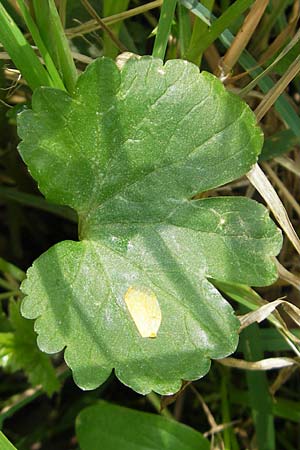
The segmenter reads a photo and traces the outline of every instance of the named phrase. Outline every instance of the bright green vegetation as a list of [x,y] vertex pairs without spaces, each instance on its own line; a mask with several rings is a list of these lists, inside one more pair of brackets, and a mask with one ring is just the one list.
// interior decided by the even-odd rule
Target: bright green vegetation
[[[299,225],[300,209],[293,181],[300,176],[295,148],[299,143],[297,76],[300,65],[296,52],[300,38],[296,31],[295,5],[290,14],[291,2],[263,4],[253,0],[217,1],[170,0],[147,2],[120,0],[112,2],[52,0],[2,1],[0,5],[0,57],[12,61],[0,68],[0,190],[1,210],[0,248],[4,249],[0,262],[0,355],[5,399],[0,407],[0,448],[14,449],[5,435],[21,450],[31,448],[72,450],[78,444],[82,450],[207,450],[212,447],[229,450],[249,448],[269,450],[294,448],[294,422],[299,421],[299,399],[295,393],[295,374],[300,354],[299,331],[292,329],[291,318],[299,324],[300,311],[285,304],[288,319],[275,310],[266,315],[269,325],[263,328],[257,310],[267,302],[288,295],[286,302],[294,303],[293,295],[299,288],[297,257],[287,239],[279,262],[275,260],[282,248],[282,233],[273,220],[275,216],[297,251],[300,241],[291,227]],[[252,171],[258,160],[282,196],[284,207],[263,178],[264,188],[258,187],[257,169]],[[243,331],[240,315],[253,311]],[[20,415],[28,410],[28,422],[38,424],[32,429]],[[259,190],[267,205],[263,205],[248,180]],[[12,432],[7,419],[18,424]],[[274,417],[279,418],[278,434],[274,424]],[[270,375],[265,369],[283,369]],[[30,408],[39,411],[31,420]],[[289,85],[289,97],[281,94]],[[17,430],[20,420],[26,432]],[[148,412],[150,404],[158,414]],[[54,400],[44,400],[44,392]],[[256,25],[247,29],[248,20]]]

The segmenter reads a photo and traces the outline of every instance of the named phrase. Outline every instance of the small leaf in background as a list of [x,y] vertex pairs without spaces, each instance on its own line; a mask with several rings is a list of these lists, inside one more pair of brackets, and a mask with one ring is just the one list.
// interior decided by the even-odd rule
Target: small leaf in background
[[[47,199],[58,204],[69,205],[79,213],[79,242],[66,241],[54,246],[39,258],[28,272],[21,289],[27,295],[22,306],[22,312],[26,318],[37,319],[35,329],[38,334],[38,345],[44,352],[55,353],[65,348],[65,360],[73,371],[75,382],[84,389],[96,388],[106,380],[113,369],[120,380],[138,392],[147,393],[152,390],[167,395],[179,390],[183,380],[195,380],[207,374],[211,360],[227,356],[236,350],[239,324],[230,306],[207,278],[259,286],[270,284],[278,277],[273,258],[281,248],[281,235],[263,206],[247,198],[233,197],[193,199],[195,195],[231,181],[245,174],[256,161],[262,146],[262,135],[253,113],[241,99],[227,92],[219,80],[186,61],[170,60],[164,66],[161,60],[150,57],[128,60],[121,70],[109,58],[101,58],[92,63],[80,77],[73,98],[61,91],[49,88],[40,88],[33,95],[33,110],[23,111],[19,117],[20,153]],[[155,339],[142,337],[125,301],[129,288],[146,290],[157,298],[162,319]]]
[[32,323],[24,319],[20,314],[18,303],[11,301],[9,310],[10,314],[10,320],[13,332],[0,333],[0,364],[3,368],[15,371],[20,370],[24,370],[29,379],[30,383],[34,386],[41,385],[47,394],[51,395],[59,389],[59,383],[56,377],[54,369],[48,356],[42,353],[38,348],[36,344],[36,334],[33,329]]
[[82,410],[77,418],[76,427],[76,431],[81,450],[98,450],[102,448],[106,450],[114,450],[118,449],[129,450],[209,450],[210,446],[209,441],[200,433],[185,425],[158,415],[142,412],[101,401],[97,404]]

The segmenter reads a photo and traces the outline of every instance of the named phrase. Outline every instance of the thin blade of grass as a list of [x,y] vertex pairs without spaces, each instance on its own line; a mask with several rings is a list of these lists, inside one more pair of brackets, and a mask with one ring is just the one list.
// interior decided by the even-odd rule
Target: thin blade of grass
[[192,0],[181,0],[182,4],[187,7],[200,18],[203,16],[212,21],[212,25],[211,26],[208,33],[205,34],[200,42],[198,42],[198,53],[201,54],[238,18],[250,7],[255,0],[236,0],[220,17],[216,19],[213,15],[211,15],[209,10],[202,5],[199,9],[199,3]]
[[[228,424],[232,423],[230,403],[229,396],[230,385],[229,372],[227,369],[222,370],[221,391],[221,400],[222,422],[224,424]],[[224,427],[223,433],[225,449],[228,450],[239,450],[239,446],[237,440],[237,439],[232,426]]]
[[[129,4],[129,0],[115,0],[113,1],[104,1],[102,8],[102,13],[104,17],[113,15],[119,13],[121,13],[127,10]],[[118,51],[116,47],[108,34],[104,32],[103,39],[104,55],[114,58],[117,56]],[[116,37],[120,37],[120,31],[124,29],[122,27],[123,25],[120,21],[111,27],[111,30]]]
[[0,257],[0,271],[10,274],[12,277],[19,281],[23,281],[25,279],[26,275],[22,270],[13,264]]
[[155,40],[152,55],[163,60],[164,59],[167,47],[169,36],[177,2],[177,0],[164,0],[163,4],[162,4],[160,16]]
[[32,207],[33,208],[51,213],[69,220],[73,222],[77,223],[77,217],[75,212],[70,208],[63,206],[50,203],[43,198],[39,196],[17,191],[16,189],[3,186],[0,186],[0,198],[9,201],[15,202],[24,206]]
[[262,26],[255,35],[253,41],[251,45],[251,48],[255,49],[257,46],[263,39],[268,37],[272,29],[278,18],[288,6],[290,2],[290,0],[282,0],[276,4],[274,4],[273,8],[270,8],[270,12],[269,16],[265,22],[263,28]]
[[[300,119],[296,112],[284,96],[285,95],[281,95],[275,103],[275,107],[277,111],[281,117],[284,123],[286,123],[294,133],[296,136],[300,137]],[[246,49],[241,55],[239,62],[245,70],[249,71],[250,76],[254,78],[264,71],[259,67],[257,62],[250,54]],[[259,80],[258,84],[261,89],[263,93],[267,93],[274,85],[273,81],[268,77],[264,77],[263,79]],[[230,47],[234,37],[230,31],[226,30],[220,37],[221,41],[226,48]]]
[[222,78],[226,78],[232,69],[239,59],[242,53],[248,44],[256,29],[268,5],[269,0],[256,0],[247,16],[246,17],[239,31],[235,37],[233,43],[227,51],[222,61]]
[[44,43],[40,34],[37,26],[32,18],[30,13],[24,1],[25,0],[17,0],[24,20],[29,30],[34,41],[37,46],[44,61],[47,69],[51,77],[53,82],[53,86],[60,89],[65,90],[65,87],[56,67],[49,52]]
[[247,86],[240,91],[239,95],[242,96],[246,95],[249,92],[257,85],[259,80],[260,80],[265,76],[272,71],[272,70],[281,59],[299,42],[300,38],[300,30],[297,31],[297,32],[290,42],[289,42],[278,56],[271,64],[249,83],[248,82]]
[[[214,280],[211,280],[215,287],[221,291],[230,298],[254,312],[256,310],[260,307],[269,303],[264,300],[258,293],[248,286],[222,282]],[[279,314],[275,311],[267,317],[267,320],[275,326],[277,330],[282,336],[289,346],[294,352],[298,356],[300,356],[299,343],[299,339],[289,330]]]
[[[267,378],[265,372],[253,372],[249,370],[245,372],[248,388],[248,396],[252,412],[252,416],[255,428],[256,434],[257,447],[261,450],[275,450],[275,434],[274,419],[272,411],[272,399],[269,392]],[[241,336],[241,340],[244,356],[247,361],[257,361],[262,360],[264,356],[261,343],[260,330],[256,324],[254,324],[244,330]]]
[[[265,352],[286,352],[290,350],[289,344],[285,341],[276,328],[262,328],[260,329],[262,349]],[[300,338],[300,328],[293,328],[289,330],[297,337]],[[238,352],[240,349],[238,346]]]
[[[163,0],[156,0],[143,5],[139,6],[117,14],[114,14],[108,17],[105,17],[101,20],[107,25],[111,25],[138,15],[143,14],[149,11],[162,5]],[[69,28],[65,30],[67,36],[71,37],[71,38],[89,33],[101,28],[101,25],[94,19],[93,19],[86,22],[75,27]]]
[[0,41],[10,56],[15,65],[20,71],[22,75],[32,90],[33,90],[41,86],[53,86],[53,82],[49,74],[45,69],[40,61],[16,24],[7,12],[2,4],[0,4]]
[[93,7],[88,0],[81,0],[81,2],[86,9],[89,13],[96,21],[101,28],[105,31],[116,48],[123,52],[127,51],[126,47],[123,44],[110,28],[106,25],[102,18],[101,18]]
[[66,18],[67,4],[67,0],[60,0],[59,5],[59,15],[63,28],[65,28],[66,22]]
[[[296,112],[282,94],[277,100],[275,104],[275,107],[282,119],[290,128],[296,136],[300,137],[300,119]],[[257,62],[247,50],[244,50],[239,59],[239,62],[244,69],[248,71],[250,76],[254,78],[264,71],[259,66]],[[196,5],[201,6],[201,13],[213,21],[213,25],[218,19],[206,8],[198,3],[197,0],[181,0],[181,2],[184,6],[188,5],[193,7],[192,12],[197,15],[197,10]],[[225,48],[229,48],[231,46],[235,36],[227,29],[221,30],[218,36]],[[263,79],[259,80],[258,84],[263,93],[267,93],[274,85],[272,79],[268,77],[264,77]]]
[[[192,62],[199,66],[201,63],[203,52],[199,50],[200,46],[199,45],[205,37],[209,30],[210,24],[207,20],[200,19],[199,17],[196,17],[194,22],[193,31],[190,42],[189,48],[186,55],[187,59]],[[209,11],[212,11],[214,4],[214,0],[203,0],[202,3]]]
[[265,163],[261,163],[264,170],[268,175],[274,185],[278,188],[282,198],[283,196],[286,200],[292,207],[300,219],[300,206],[296,199],[286,186],[279,178],[276,174],[272,169],[269,164]]
[[211,25],[209,10],[204,6],[196,0],[181,0],[180,2],[181,4],[195,15],[203,22],[210,27]]
[[289,84],[295,77],[299,73],[300,69],[300,54],[293,62],[285,73],[275,85],[270,90],[264,98],[256,109],[255,112],[258,121],[262,121],[261,120],[278,98],[284,91]]
[[16,447],[14,447],[12,443],[8,440],[4,434],[0,431],[0,446],[2,450],[17,450]]
[[191,37],[191,23],[189,14],[188,10],[179,3],[178,2],[177,9],[178,13],[179,33],[179,37],[181,56],[183,57],[185,56],[189,46]]
[[[300,407],[299,402],[288,400],[284,398],[277,397],[272,403],[272,413],[276,416],[299,423],[300,421]],[[244,391],[236,389],[233,387],[230,393],[230,398],[233,403],[242,405],[246,406],[250,406],[250,399],[248,393]]]
[[42,2],[39,0],[33,0],[33,5],[37,24],[42,38],[61,76],[68,91],[72,92],[75,86],[77,78],[77,71],[72,56],[57,9],[53,0],[47,0],[46,2]]

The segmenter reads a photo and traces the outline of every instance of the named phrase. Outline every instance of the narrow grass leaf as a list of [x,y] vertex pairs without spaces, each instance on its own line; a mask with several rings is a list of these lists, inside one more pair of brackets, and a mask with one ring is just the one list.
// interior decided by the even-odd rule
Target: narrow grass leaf
[[[246,372],[246,378],[248,386],[248,396],[252,412],[252,416],[255,428],[257,447],[261,450],[275,450],[275,434],[274,419],[272,411],[272,400],[268,388],[268,381],[265,372],[252,371],[248,370]],[[241,336],[242,347],[245,359],[252,363],[256,361],[262,360],[264,356],[262,348],[262,343],[260,335],[260,330],[257,324],[254,324],[244,330]]]
[[25,193],[27,192],[21,192],[13,188],[2,186],[0,186],[0,198],[6,201],[16,202],[16,203],[43,211],[45,211],[75,222],[77,222],[77,216],[75,212],[71,209],[67,207],[51,203],[46,200],[41,196]]
[[190,42],[191,36],[191,23],[190,19],[189,12],[184,6],[179,3],[178,2],[177,8],[178,14],[179,34],[180,48],[181,52],[181,56],[184,57],[187,51]]
[[[249,8],[255,0],[236,0],[219,18],[215,19],[212,15],[210,16],[210,12],[206,8],[206,17],[212,17],[212,24],[208,32],[205,34],[200,42],[198,42],[198,50],[199,54],[203,53],[225,30]],[[192,0],[182,0],[182,4],[189,7],[193,11],[191,12],[197,11],[197,16],[201,15],[202,18],[205,7],[202,5],[203,8],[199,9],[199,3]]]
[[0,444],[1,450],[17,450],[16,447],[14,447],[12,443],[8,440],[4,434],[0,431]]
[[10,274],[12,277],[19,281],[23,281],[25,278],[25,273],[19,268],[13,264],[0,257],[0,271]]
[[152,55],[163,60],[164,59],[167,47],[169,36],[177,2],[177,0],[164,0],[161,10],[154,46],[153,50]]
[[72,94],[77,78],[77,71],[69,46],[54,0],[47,0],[47,2],[42,2],[39,0],[34,0],[33,3],[35,14],[41,36],[61,76],[68,91]]
[[[300,422],[300,406],[299,401],[294,401],[283,398],[277,396],[271,403],[271,411],[274,416],[280,417],[298,423]],[[249,396],[248,392],[240,390],[233,388],[230,393],[230,398],[233,403],[238,404],[245,406],[250,406],[251,399]],[[264,398],[262,396],[262,401]]]
[[257,26],[261,19],[270,0],[256,0],[251,8],[234,40],[232,44],[226,53],[222,60],[222,77],[226,78],[238,60],[241,54],[247,46],[257,27]]
[[0,21],[1,25],[0,30],[0,41],[6,49],[15,65],[20,71],[22,75],[32,90],[40,86],[53,86],[53,82],[50,76],[41,63],[31,47],[13,20],[9,15],[2,4],[0,4]]
[[[111,16],[116,14],[120,14],[126,12],[129,4],[129,0],[115,0],[113,1],[107,1],[102,2],[102,13],[104,17]],[[118,50],[111,38],[107,33],[104,33],[103,36],[104,55],[114,58],[118,55]],[[120,33],[124,24],[120,21],[114,24],[111,28],[111,32],[112,31],[116,37],[119,37]]]
[[[114,14],[108,17],[103,17],[103,22],[107,25],[111,25],[125,20],[147,12],[162,5],[163,0],[156,0],[143,5],[139,6],[120,13]],[[88,21],[75,27],[69,28],[65,30],[67,36],[71,38],[89,33],[98,29],[102,27],[94,18]]]
[[18,4],[22,13],[25,22],[29,30],[34,41],[37,46],[44,61],[50,76],[52,80],[52,86],[61,89],[65,89],[64,85],[60,76],[53,61],[51,56],[42,39],[38,29],[30,14],[29,10],[25,4],[24,0],[18,0]]
[[[285,97],[282,94],[277,100],[275,104],[276,109],[284,122],[289,126],[296,136],[300,137],[300,119],[296,112]],[[246,49],[239,58],[239,62],[243,68],[249,72],[250,76],[254,78],[264,71],[259,67],[258,63]],[[218,36],[225,48],[229,48],[234,40],[234,35],[226,28],[222,33],[222,27]],[[258,85],[265,94],[275,85],[270,77],[265,77],[258,82]],[[206,8],[202,6],[201,11],[207,15],[213,21],[219,20]],[[195,7],[197,2],[194,0],[181,0],[186,7],[186,3]],[[195,12],[194,8],[191,12]]]
[[[199,45],[205,37],[209,32],[210,23],[201,19],[197,16],[194,22],[193,31],[190,42],[189,48],[186,56],[188,60],[198,65],[202,64],[201,63],[203,51]],[[203,5],[208,8],[209,11],[213,10],[214,0],[204,0]]]
[[295,77],[299,73],[300,69],[300,54],[293,62],[285,73],[281,78],[269,91],[265,96],[255,111],[258,121],[261,121],[264,116],[269,110],[274,103],[275,103],[278,98],[284,91],[289,84]]

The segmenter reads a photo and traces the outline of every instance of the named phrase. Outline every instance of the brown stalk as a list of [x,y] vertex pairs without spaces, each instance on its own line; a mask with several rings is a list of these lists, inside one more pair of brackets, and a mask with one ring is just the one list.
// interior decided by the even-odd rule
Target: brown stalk
[[261,121],[264,116],[269,110],[274,103],[275,103],[278,98],[284,91],[289,84],[300,71],[300,54],[293,62],[289,67],[285,74],[281,78],[273,87],[264,98],[257,108],[256,107],[255,113],[257,117],[258,122]]
[[222,61],[221,66],[217,75],[226,78],[229,73],[238,60],[243,51],[246,47],[252,36],[257,26],[260,21],[269,2],[269,0],[256,0],[247,16],[246,17],[243,24],[241,28],[237,34],[232,44],[226,53]]
[[268,60],[277,53],[278,50],[280,50],[287,40],[290,37],[294,34],[295,30],[299,17],[299,11],[297,11],[297,15],[292,17],[286,28],[282,30],[282,31],[275,39],[272,43],[267,49],[261,56],[259,60],[259,63],[263,65]]

